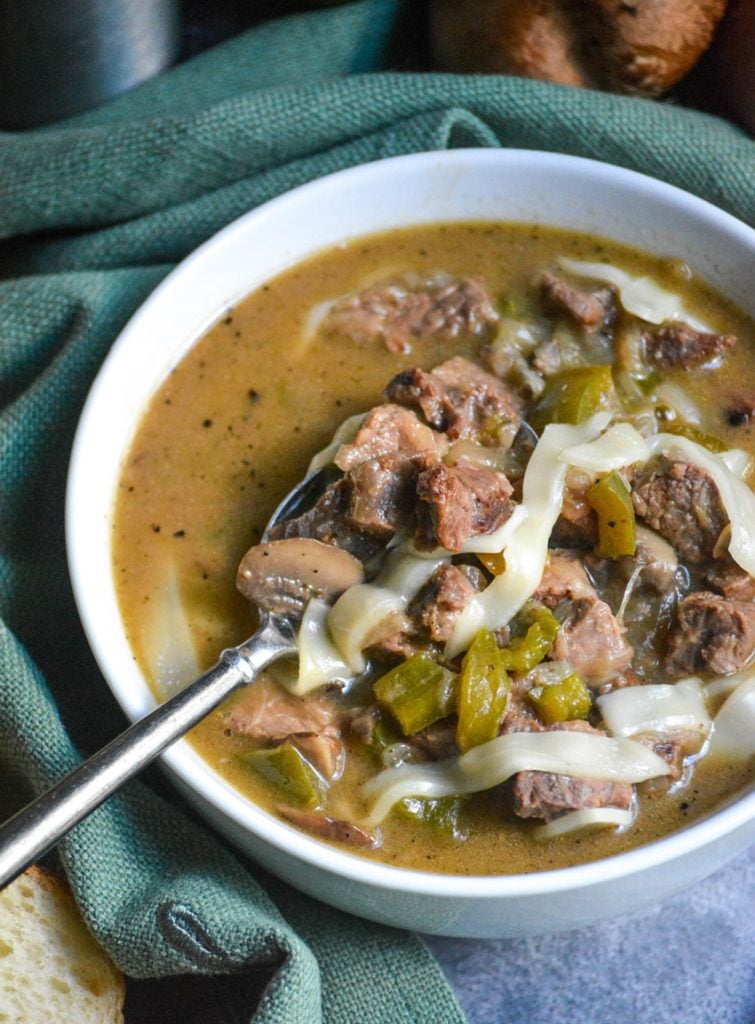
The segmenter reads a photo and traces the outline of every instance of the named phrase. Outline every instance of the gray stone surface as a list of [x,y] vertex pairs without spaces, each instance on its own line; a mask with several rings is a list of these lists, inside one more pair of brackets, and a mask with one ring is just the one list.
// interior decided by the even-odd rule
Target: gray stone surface
[[451,980],[471,1024],[755,1024],[755,847],[688,891],[638,916],[556,935],[514,940],[477,941],[432,937],[426,939]]

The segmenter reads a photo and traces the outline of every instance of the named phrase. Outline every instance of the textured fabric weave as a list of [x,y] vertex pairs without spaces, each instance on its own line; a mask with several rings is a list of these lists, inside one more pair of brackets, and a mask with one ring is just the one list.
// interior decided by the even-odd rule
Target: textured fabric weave
[[[506,78],[386,73],[390,36],[397,13],[393,0],[367,1],[268,25],[239,37],[98,110],[35,132],[0,135],[0,749],[5,811],[51,783],[125,725],[84,642],[66,575],[63,530],[65,476],[75,422],[96,370],[124,322],[176,262],[234,217],[293,186],[363,161],[415,151],[464,146],[512,146],[570,152],[635,168],[686,188],[751,222],[755,221],[755,153],[752,141],[725,121],[677,107]],[[259,972],[262,1002],[237,1018],[260,1022],[392,1022],[461,1022],[461,1014],[434,960],[415,937],[348,918],[288,889],[240,859],[153,788],[169,792],[153,772],[148,785],[135,781],[76,829],[59,850],[90,928],[132,977]]]

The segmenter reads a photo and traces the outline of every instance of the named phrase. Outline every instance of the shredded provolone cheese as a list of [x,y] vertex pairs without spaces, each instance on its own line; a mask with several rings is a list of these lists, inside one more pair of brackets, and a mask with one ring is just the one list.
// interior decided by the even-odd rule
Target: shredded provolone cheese
[[587,827],[608,826],[626,827],[632,824],[633,814],[631,810],[614,807],[597,807],[578,810],[561,815],[546,824],[538,826],[532,830],[532,837],[541,841],[568,834],[581,830]]
[[674,684],[640,685],[618,689],[597,698],[597,703],[607,729],[613,736],[630,736],[645,732],[669,733],[681,730],[696,731],[705,734],[709,733],[712,723],[706,707],[704,691],[700,679],[691,676]]
[[371,826],[380,823],[396,802],[410,796],[432,798],[472,793],[492,788],[520,771],[531,770],[557,773],[577,777],[597,778],[620,782],[635,783],[669,773],[669,766],[662,758],[640,743],[629,739],[566,731],[512,733],[500,736],[460,756],[431,764],[403,765],[383,771],[364,786],[365,795],[376,800],[366,821]]
[[610,423],[610,413],[599,413],[581,425],[550,424],[546,427],[528,462],[523,481],[520,521],[510,533],[505,548],[507,569],[483,591],[472,598],[460,616],[446,649],[446,657],[453,657],[467,648],[480,628],[485,627],[495,630],[506,624],[521,608],[535,590],[541,580],[547,558],[549,537],[561,509],[567,466],[561,458],[565,450],[594,438]]
[[349,665],[345,662],[330,639],[326,627],[326,620],[331,607],[320,598],[312,598],[308,603],[303,616],[297,639],[299,663],[297,680],[287,688],[297,696],[303,696],[318,687],[336,679],[347,681],[354,675]]

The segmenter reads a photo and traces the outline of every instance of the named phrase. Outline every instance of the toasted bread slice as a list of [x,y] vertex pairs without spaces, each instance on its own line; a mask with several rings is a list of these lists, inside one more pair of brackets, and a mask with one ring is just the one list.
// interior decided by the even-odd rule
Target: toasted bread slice
[[32,867],[0,893],[0,1024],[48,1024],[53,1021],[81,1024],[122,1024],[125,993],[125,979],[87,929],[66,882],[58,876],[38,867]]

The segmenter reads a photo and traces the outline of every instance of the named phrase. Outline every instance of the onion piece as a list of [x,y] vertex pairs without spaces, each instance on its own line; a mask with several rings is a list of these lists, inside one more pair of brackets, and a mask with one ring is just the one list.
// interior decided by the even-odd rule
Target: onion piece
[[629,736],[646,732],[669,733],[685,730],[696,731],[707,735],[711,731],[712,723],[705,704],[705,694],[701,681],[695,677],[690,677],[673,684],[660,684],[640,685],[619,689],[598,697],[596,701],[608,731],[615,736]]
[[587,808],[563,814],[546,824],[539,826],[532,830],[533,838],[542,841],[574,832],[589,827],[614,825],[620,827],[625,827],[631,825],[633,820],[633,812],[629,809],[625,809],[608,807]]
[[681,297],[662,288],[650,277],[635,277],[623,270],[609,263],[581,261],[560,257],[557,262],[566,271],[580,277],[596,280],[614,285],[617,289],[622,306],[626,311],[644,321],[659,325],[666,321],[683,321],[697,330],[710,332],[711,328],[697,319],[685,309]]
[[701,421],[701,414],[696,404],[679,384],[671,381],[664,381],[654,390],[655,397],[670,407],[685,421],[694,425],[699,425]]
[[497,629],[509,622],[537,588],[543,573],[548,553],[548,539],[561,509],[567,465],[560,459],[564,451],[596,437],[610,423],[610,414],[603,412],[595,415],[581,425],[551,424],[546,427],[531,456],[524,475],[521,507],[525,515],[510,534],[506,546],[506,571],[500,575],[483,591],[472,598],[459,617],[445,651],[447,657],[453,657],[467,648],[480,628]]
[[319,598],[312,598],[306,606],[297,638],[299,665],[297,679],[287,688],[297,696],[303,696],[318,687],[336,679],[347,681],[352,678],[353,673],[329,638],[325,624],[331,606]]
[[729,761],[746,762],[755,755],[755,671],[751,671],[750,675],[737,685],[717,713],[714,720],[714,729],[708,755],[724,756]]
[[635,740],[566,731],[513,733],[502,735],[459,756],[430,764],[403,765],[383,771],[364,785],[363,792],[376,800],[366,820],[370,826],[382,821],[396,802],[408,796],[431,798],[466,794],[492,788],[520,771],[529,770],[551,772],[577,777],[595,778],[634,783],[669,774],[669,765],[653,751]]

